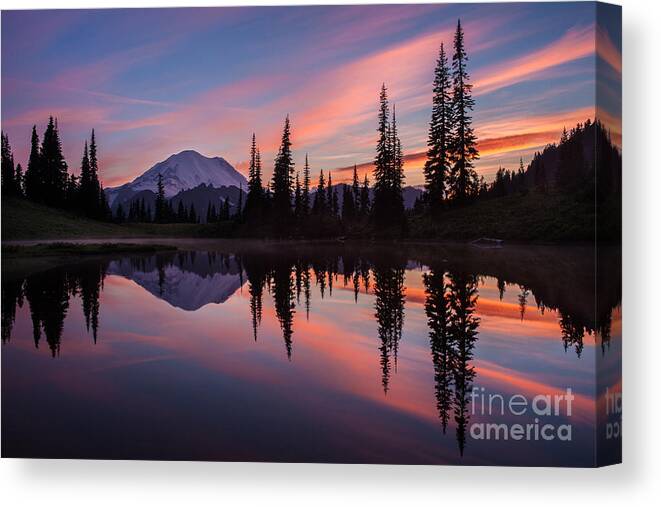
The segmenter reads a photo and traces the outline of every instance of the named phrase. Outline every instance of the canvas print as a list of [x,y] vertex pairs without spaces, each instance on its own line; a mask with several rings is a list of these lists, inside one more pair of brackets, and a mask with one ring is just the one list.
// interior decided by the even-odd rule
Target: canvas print
[[620,7],[595,2],[521,3],[2,11],[2,398],[1,445],[4,458],[51,458],[596,467],[621,461],[621,279],[622,75]]

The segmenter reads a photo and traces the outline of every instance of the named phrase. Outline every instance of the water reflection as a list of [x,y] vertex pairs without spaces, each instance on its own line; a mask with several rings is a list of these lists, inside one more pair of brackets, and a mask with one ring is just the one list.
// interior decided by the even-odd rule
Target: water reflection
[[[485,343],[482,357],[476,359],[483,326],[487,326],[487,335],[497,335],[498,318],[513,309],[522,325],[515,333],[534,333],[535,324],[556,321],[557,345],[580,360],[586,348],[586,339],[596,340],[602,355],[609,353],[613,312],[619,305],[619,288],[617,284],[597,302],[591,297],[598,272],[588,270],[590,257],[581,258],[573,251],[559,271],[557,251],[546,252],[556,263],[540,264],[539,253],[510,251],[507,258],[470,249],[457,252],[419,247],[387,253],[370,247],[348,247],[332,245],[319,248],[307,246],[274,250],[238,248],[230,252],[206,251],[181,251],[165,254],[89,260],[36,272],[2,274],[2,342],[9,345],[21,309],[28,307],[34,345],[38,350],[44,337],[52,358],[67,354],[62,332],[72,305],[81,305],[85,329],[95,345],[105,326],[100,317],[104,298],[104,281],[109,278],[129,280],[172,308],[191,313],[200,312],[211,304],[221,310],[229,300],[246,305],[250,319],[244,323],[254,343],[260,341],[260,330],[265,318],[273,318],[279,329],[283,352],[290,363],[296,361],[297,319],[304,319],[307,327],[341,315],[348,322],[371,317],[376,327],[370,341],[379,363],[381,391],[387,400],[398,366],[401,345],[406,341],[405,320],[413,327],[425,322],[432,372],[437,423],[444,434],[453,427],[459,457],[464,455],[472,416],[470,396],[480,374],[484,382],[505,372],[507,358],[493,368],[493,357],[502,358],[499,347],[518,353],[504,338]],[[355,311],[333,292],[349,291]],[[131,326],[124,316],[113,311],[107,318]],[[325,340],[339,340],[327,324]],[[3,356],[3,370],[14,368]],[[614,280],[612,269],[618,262],[610,264],[609,278]],[[349,330],[366,336],[362,328]],[[194,340],[194,336],[181,336],[181,340]],[[413,374],[405,371],[403,382]],[[225,459],[229,456],[215,456],[211,459]],[[374,461],[390,461],[388,456]]]

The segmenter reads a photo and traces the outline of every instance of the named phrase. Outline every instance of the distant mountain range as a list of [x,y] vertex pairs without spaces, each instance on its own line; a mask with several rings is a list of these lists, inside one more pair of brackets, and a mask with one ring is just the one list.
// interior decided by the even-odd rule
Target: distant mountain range
[[[153,210],[155,205],[158,175],[162,175],[166,198],[171,201],[173,209],[177,210],[180,200],[188,210],[193,203],[201,221],[205,221],[207,208],[211,203],[218,211],[225,200],[229,199],[231,213],[235,213],[242,188],[244,204],[247,185],[247,179],[222,157],[209,158],[193,150],[185,150],[159,162],[129,183],[116,187],[105,188],[107,199],[113,213],[116,213],[120,203],[126,214],[132,202],[144,200],[145,206]],[[420,188],[408,186],[403,189],[404,203],[407,209],[413,208],[416,198],[423,193]],[[337,191],[340,208],[342,205],[344,184],[332,185]],[[370,189],[370,198],[372,198],[372,189]],[[311,190],[312,199],[315,191]]]

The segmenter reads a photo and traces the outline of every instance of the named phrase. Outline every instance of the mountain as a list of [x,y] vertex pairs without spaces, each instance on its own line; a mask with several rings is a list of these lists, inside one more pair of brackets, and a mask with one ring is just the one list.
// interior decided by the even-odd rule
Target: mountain
[[234,256],[222,256],[204,252],[181,252],[168,260],[155,257],[140,260],[128,259],[109,263],[107,273],[130,279],[157,297],[178,308],[188,311],[194,311],[210,303],[221,304],[228,300],[243,284],[246,277],[239,263]]
[[106,196],[111,207],[116,208],[116,201],[124,203],[128,203],[137,192],[149,190],[156,193],[158,176],[162,175],[166,198],[170,198],[183,191],[197,187],[202,184],[209,185],[217,188],[233,186],[247,188],[247,179],[222,157],[206,157],[193,150],[186,150],[171,156],[165,160],[158,163],[130,182],[120,186],[106,189]]

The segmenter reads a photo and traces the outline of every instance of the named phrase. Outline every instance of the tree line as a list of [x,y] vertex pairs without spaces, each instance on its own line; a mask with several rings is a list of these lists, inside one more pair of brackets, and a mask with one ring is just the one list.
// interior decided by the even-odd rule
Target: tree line
[[68,166],[63,154],[57,120],[51,116],[40,142],[35,124],[32,129],[30,144],[30,152],[27,167],[24,172],[20,164],[14,165],[14,159],[8,137],[3,131],[2,136],[2,194],[7,197],[11,196],[25,198],[31,201],[56,208],[63,209],[98,220],[109,220],[111,215],[99,176],[99,165],[96,138],[92,128],[90,139],[85,141],[81,163],[79,176],[69,173]]
[[[302,175],[295,170],[292,152],[290,116],[286,118],[271,180],[264,187],[260,153],[253,133],[250,156],[248,194],[242,219],[251,224],[269,222],[275,234],[341,232],[351,228],[371,226],[371,230],[386,230],[400,235],[406,231],[406,214],[403,197],[404,175],[402,146],[398,131],[395,105],[390,103],[385,82],[380,89],[373,177],[373,196],[370,200],[370,184],[367,174],[360,183],[355,166],[351,185],[342,185],[342,207],[338,206],[337,188],[333,187],[331,173],[321,170],[314,197],[311,192],[309,159],[307,153]],[[474,104],[467,66],[468,58],[465,48],[463,30],[459,21],[456,28],[451,69],[442,43],[435,73],[433,104],[428,143],[429,147],[424,171],[426,184],[424,203],[429,210],[436,211],[448,203],[464,204],[479,193],[479,182],[473,166],[478,156],[471,114]]]

